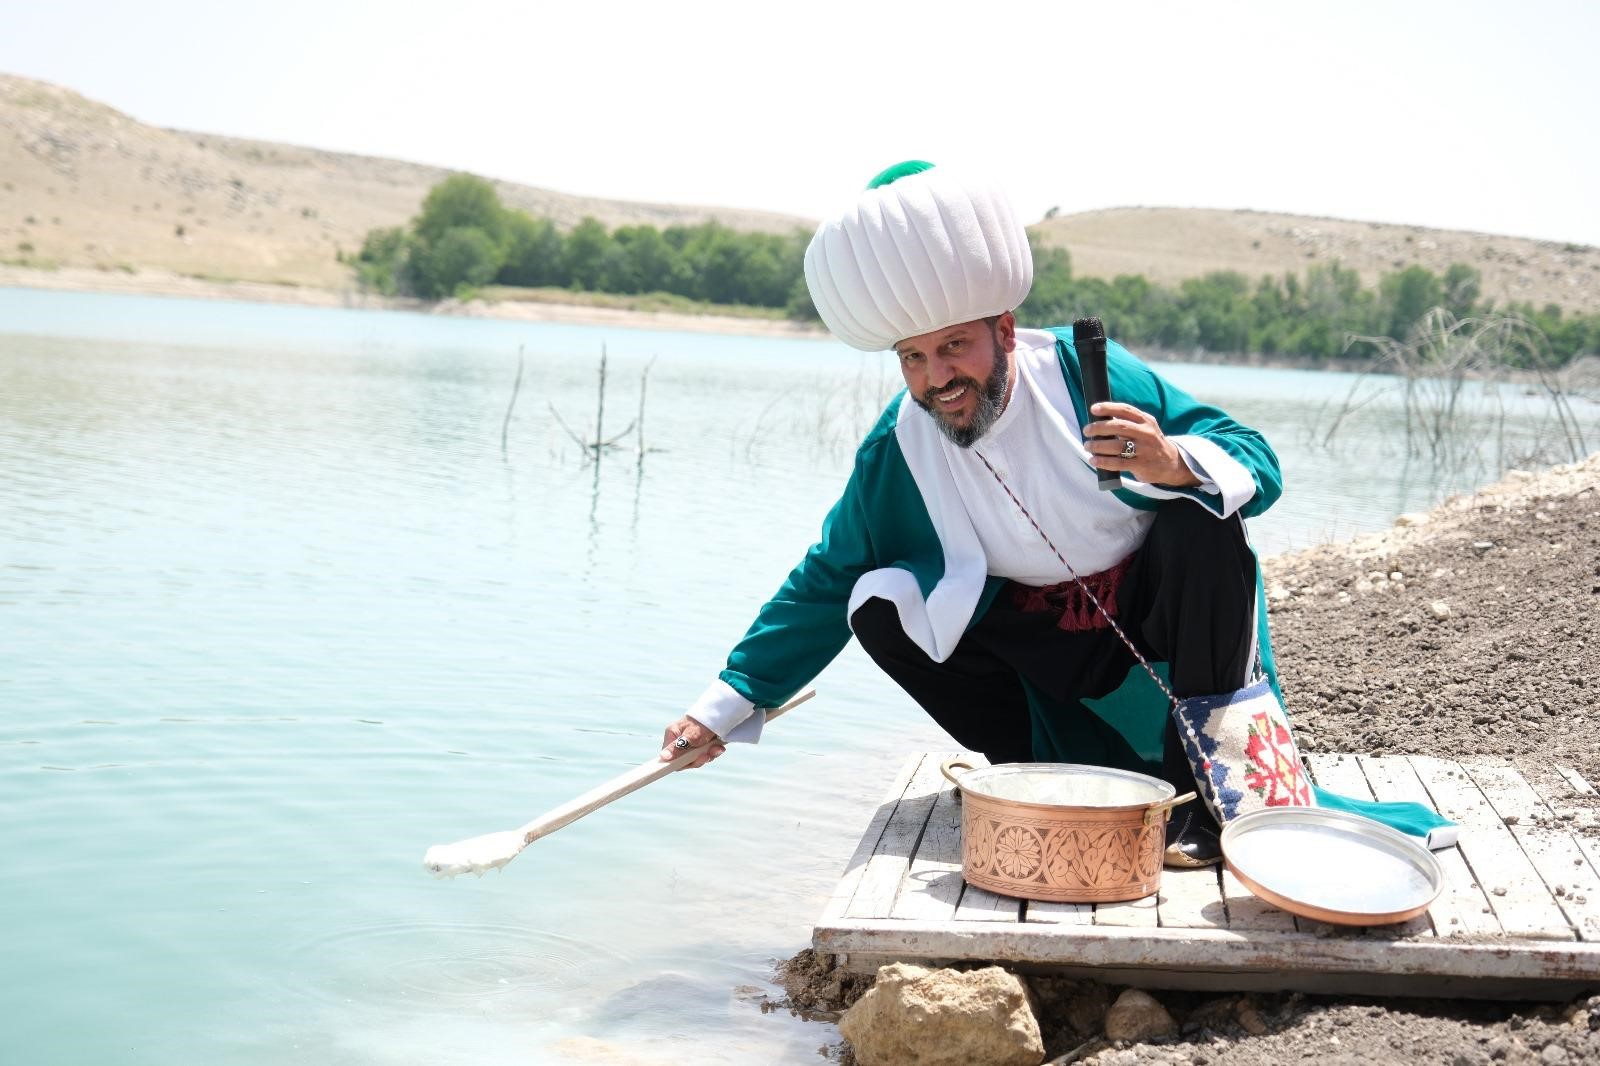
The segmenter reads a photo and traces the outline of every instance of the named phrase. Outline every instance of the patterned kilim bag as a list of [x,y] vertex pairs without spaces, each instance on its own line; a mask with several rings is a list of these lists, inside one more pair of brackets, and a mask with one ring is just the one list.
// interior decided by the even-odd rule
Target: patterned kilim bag
[[1235,692],[1175,700],[1172,711],[1186,752],[1204,800],[1219,823],[1224,825],[1241,814],[1271,806],[1316,806],[1313,789],[1300,759],[1286,715],[1266,676]]

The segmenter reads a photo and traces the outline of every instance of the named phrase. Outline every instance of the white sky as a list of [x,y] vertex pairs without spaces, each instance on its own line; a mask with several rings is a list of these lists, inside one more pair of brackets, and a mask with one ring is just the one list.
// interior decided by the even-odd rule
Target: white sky
[[275,0],[271,3],[0,0],[0,70],[62,84],[153,124],[410,159],[583,195],[770,209],[815,218],[845,202],[880,168],[906,158],[1003,168],[1019,211],[1031,221],[1055,205],[1065,212],[1126,205],[1239,207],[1483,231],[1600,245],[1600,4],[1597,0],[1169,2],[837,3],[833,0],[647,3],[364,0]]

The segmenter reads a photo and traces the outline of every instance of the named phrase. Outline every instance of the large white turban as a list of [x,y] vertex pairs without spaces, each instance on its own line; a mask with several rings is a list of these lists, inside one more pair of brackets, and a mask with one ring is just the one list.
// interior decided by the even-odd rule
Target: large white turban
[[1006,195],[987,183],[969,181],[929,164],[907,163],[883,172],[842,216],[822,223],[806,250],[803,267],[811,297],[824,323],[841,341],[863,351],[881,351],[906,338],[1016,309],[1029,292],[1033,278],[1032,257],[1024,228],[1018,223]]

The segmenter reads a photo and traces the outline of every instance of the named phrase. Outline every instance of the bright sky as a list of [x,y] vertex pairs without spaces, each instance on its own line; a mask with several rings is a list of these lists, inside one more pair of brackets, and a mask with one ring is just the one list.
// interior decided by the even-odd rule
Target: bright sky
[[1482,231],[1600,245],[1600,3],[1595,0],[1294,0],[1168,3],[971,0],[958,4],[820,0],[708,2],[287,0],[252,5],[215,0],[0,0],[0,70],[62,84],[151,123],[431,163],[581,195],[768,209],[816,218],[844,203],[880,168],[908,157],[1003,170],[1023,217],[1125,205],[1238,207]]

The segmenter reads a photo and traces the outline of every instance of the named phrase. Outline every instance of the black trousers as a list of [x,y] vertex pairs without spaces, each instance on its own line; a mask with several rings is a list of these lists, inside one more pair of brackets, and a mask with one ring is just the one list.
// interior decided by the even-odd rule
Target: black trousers
[[[878,598],[867,601],[851,617],[852,630],[873,660],[963,747],[983,753],[991,762],[1064,761],[1139,768],[1146,764],[1119,732],[1085,703],[1106,700],[1140,665],[1110,627],[1072,632],[1059,629],[1057,613],[1017,607],[1007,587],[942,664],[933,661],[905,635],[893,603]],[[1146,539],[1133,558],[1116,594],[1115,618],[1149,661],[1167,663],[1170,687],[1179,698],[1243,688],[1254,666],[1257,568],[1238,515],[1221,520],[1190,500],[1163,501]],[[1195,786],[1170,715],[1163,711],[1162,776],[1183,794]],[[1030,709],[1030,692],[1041,709],[1038,719]]]

